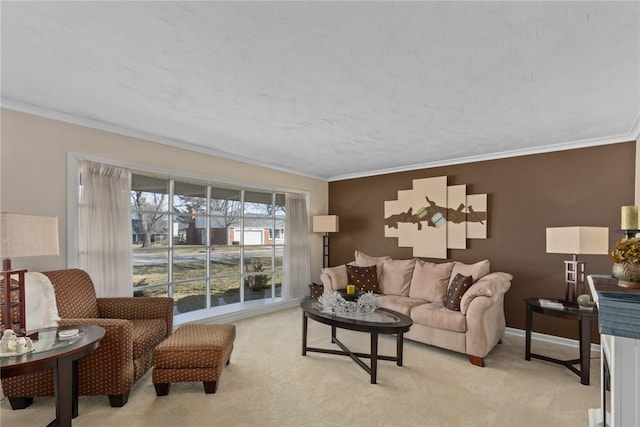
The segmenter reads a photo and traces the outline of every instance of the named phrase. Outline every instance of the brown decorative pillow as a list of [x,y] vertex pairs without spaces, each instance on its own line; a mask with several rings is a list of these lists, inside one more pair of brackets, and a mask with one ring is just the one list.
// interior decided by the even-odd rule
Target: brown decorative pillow
[[361,290],[365,292],[371,291],[375,293],[379,293],[379,288],[377,274],[377,269],[376,265],[368,266],[362,266],[346,265],[347,269],[348,283],[354,285],[357,290]]
[[462,274],[458,273],[453,280],[450,285],[448,289],[444,298],[444,306],[449,309],[456,311],[460,311],[460,304],[462,297],[467,290],[472,286],[473,282],[472,276],[463,276]]
[[310,296],[311,298],[316,299],[323,295],[324,291],[324,286],[323,284],[319,284],[314,282],[314,283],[309,284],[310,292]]

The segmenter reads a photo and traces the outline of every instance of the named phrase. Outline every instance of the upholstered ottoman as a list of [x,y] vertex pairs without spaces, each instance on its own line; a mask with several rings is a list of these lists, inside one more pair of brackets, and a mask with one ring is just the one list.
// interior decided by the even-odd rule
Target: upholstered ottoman
[[215,393],[217,389],[217,384],[224,366],[229,363],[236,333],[234,324],[186,324],[181,326],[170,336],[157,346],[154,350],[152,380],[155,387],[157,396],[167,395],[172,382],[184,382],[203,381],[205,393]]

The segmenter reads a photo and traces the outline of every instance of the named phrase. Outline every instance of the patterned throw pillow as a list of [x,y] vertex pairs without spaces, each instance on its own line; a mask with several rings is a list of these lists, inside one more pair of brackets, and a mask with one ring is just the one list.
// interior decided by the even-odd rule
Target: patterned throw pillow
[[462,274],[458,273],[453,280],[450,285],[448,289],[444,298],[444,306],[449,309],[456,311],[460,311],[460,304],[462,297],[467,290],[472,286],[473,282],[472,276],[463,276]]
[[324,294],[324,286],[323,284],[319,284],[314,282],[314,283],[309,284],[310,292],[310,297],[314,299],[317,299]]
[[347,269],[348,283],[355,285],[356,289],[366,292],[371,291],[375,293],[379,293],[379,289],[376,265],[368,266],[362,266],[346,265]]

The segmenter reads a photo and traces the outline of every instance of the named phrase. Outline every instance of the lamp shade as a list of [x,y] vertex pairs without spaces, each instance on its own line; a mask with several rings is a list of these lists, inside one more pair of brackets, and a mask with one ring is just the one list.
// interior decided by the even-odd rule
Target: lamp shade
[[596,227],[576,226],[574,227],[552,227],[546,229],[546,252],[551,253],[574,254],[607,254],[609,246],[609,232],[608,227]]
[[58,218],[0,212],[0,259],[16,257],[42,256],[59,255],[58,226]]
[[313,232],[338,232],[339,228],[339,221],[337,215],[322,215],[318,216],[313,216]]

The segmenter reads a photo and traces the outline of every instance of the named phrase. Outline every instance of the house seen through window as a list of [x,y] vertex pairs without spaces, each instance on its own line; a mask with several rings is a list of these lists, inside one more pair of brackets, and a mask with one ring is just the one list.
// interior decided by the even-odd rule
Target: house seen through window
[[133,283],[135,296],[169,296],[174,298],[176,314],[241,302],[280,297],[283,272],[283,251],[285,240],[285,195],[281,193],[247,189],[228,188],[136,174],[132,174],[131,195],[133,261]]

